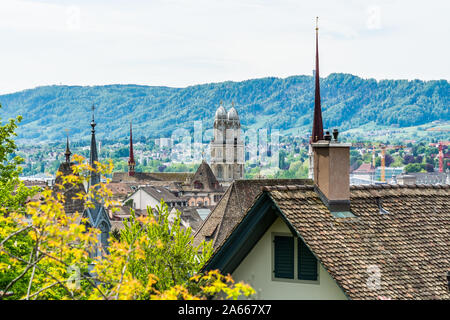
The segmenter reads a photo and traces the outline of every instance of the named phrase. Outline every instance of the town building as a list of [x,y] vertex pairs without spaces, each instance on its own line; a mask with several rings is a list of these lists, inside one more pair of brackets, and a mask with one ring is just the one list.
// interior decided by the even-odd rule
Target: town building
[[277,185],[281,183],[292,185],[303,184],[312,185],[313,181],[309,179],[266,179],[244,180],[237,179],[227,189],[225,193],[217,205],[213,209],[198,229],[194,236],[194,245],[197,246],[203,241],[212,241],[213,248],[217,249],[230,232],[243,217],[248,209],[255,200],[264,186],[270,186]]
[[187,206],[187,200],[178,197],[164,187],[154,186],[148,186],[144,187],[140,187],[123,201],[124,204],[127,205],[135,210],[146,210],[147,208],[156,209],[157,205],[159,207],[162,199],[167,204],[169,208],[179,207],[183,207]]
[[396,182],[401,185],[411,184],[409,185],[415,184],[419,185],[428,184],[434,185],[439,184],[450,184],[450,172],[420,172],[416,173],[404,173],[396,176]]
[[356,169],[351,172],[350,177],[350,181],[351,185],[373,184],[376,181],[374,180],[375,174],[375,169],[371,163],[363,163]]

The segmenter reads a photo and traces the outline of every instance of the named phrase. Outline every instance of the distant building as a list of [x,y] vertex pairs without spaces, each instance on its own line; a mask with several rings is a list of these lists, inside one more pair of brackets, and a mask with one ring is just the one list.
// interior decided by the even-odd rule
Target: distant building
[[[395,177],[400,174],[403,173],[404,167],[385,167],[385,179],[386,183],[391,183],[395,184],[396,182]],[[378,167],[375,169],[374,182],[380,182],[381,180],[381,167]]]
[[157,146],[161,148],[171,148],[173,145],[173,139],[169,138],[159,138],[154,140],[156,146]]
[[147,186],[145,187],[140,187],[123,201],[123,205],[129,203],[130,207],[136,210],[147,210],[148,207],[154,209],[160,205],[161,199],[167,204],[169,208],[177,207],[183,207],[187,206],[187,200],[179,197],[175,195],[164,187]]
[[350,174],[350,184],[353,185],[357,185],[374,184],[375,170],[371,163],[363,163],[355,170]]
[[224,186],[228,186],[233,180],[244,178],[244,142],[241,136],[241,126],[237,111],[233,105],[231,109],[227,113],[224,107],[220,105],[215,114],[214,124],[213,128],[214,136],[210,143],[211,161],[211,168],[218,181]]
[[420,185],[425,184],[429,185],[446,184],[450,183],[449,178],[450,180],[450,173],[440,172],[421,172],[419,173],[413,173],[401,174],[396,177],[397,183],[401,185],[411,185],[415,184]]

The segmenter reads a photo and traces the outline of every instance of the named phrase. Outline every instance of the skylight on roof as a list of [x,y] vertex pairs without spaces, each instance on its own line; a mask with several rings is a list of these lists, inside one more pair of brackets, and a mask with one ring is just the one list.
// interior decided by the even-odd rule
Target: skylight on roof
[[334,217],[337,218],[351,218],[356,217],[352,212],[348,211],[342,211],[338,212],[331,212]]

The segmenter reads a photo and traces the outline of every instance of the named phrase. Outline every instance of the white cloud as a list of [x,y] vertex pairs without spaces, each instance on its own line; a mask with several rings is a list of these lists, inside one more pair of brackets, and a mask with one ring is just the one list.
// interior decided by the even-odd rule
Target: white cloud
[[363,77],[394,78],[448,79],[450,74],[448,37],[450,26],[446,15],[450,8],[448,2],[433,0],[428,1],[384,0],[366,1],[346,0],[342,1],[258,0],[173,0],[169,1],[107,0],[49,0],[45,1],[1,0],[0,39],[2,39],[0,93],[10,92],[40,85],[55,84],[77,84],[86,85],[116,83],[134,83],[154,85],[184,86],[192,84],[230,80],[235,81],[264,76],[288,76],[296,74],[310,74],[314,66],[314,32],[315,16],[319,16],[321,76],[334,72],[349,72]]

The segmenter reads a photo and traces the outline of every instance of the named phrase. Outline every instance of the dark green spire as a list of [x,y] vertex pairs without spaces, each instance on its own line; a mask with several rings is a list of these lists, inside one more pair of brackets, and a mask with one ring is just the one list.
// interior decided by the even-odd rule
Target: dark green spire
[[[96,143],[95,132],[95,128],[96,124],[94,118],[94,113],[95,107],[96,106],[92,105],[92,115],[91,128],[92,126],[91,132],[91,136],[90,155],[90,159],[89,163],[92,168],[96,169],[96,165],[95,162],[98,161],[98,156]],[[93,172],[91,172],[90,182],[90,186],[94,186],[100,182],[100,177],[99,173]]]

